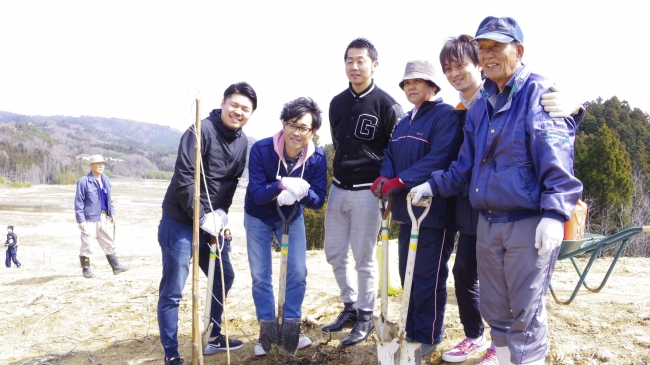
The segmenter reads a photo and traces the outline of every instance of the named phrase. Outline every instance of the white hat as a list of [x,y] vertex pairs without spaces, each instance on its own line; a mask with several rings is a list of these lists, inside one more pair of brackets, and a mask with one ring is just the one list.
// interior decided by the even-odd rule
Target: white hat
[[101,155],[97,154],[89,157],[89,164],[101,162],[103,162],[105,161],[103,157]]

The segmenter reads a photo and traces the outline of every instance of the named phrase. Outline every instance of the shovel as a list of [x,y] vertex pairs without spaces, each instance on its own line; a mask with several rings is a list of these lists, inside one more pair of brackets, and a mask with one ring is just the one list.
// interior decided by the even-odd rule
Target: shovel
[[397,332],[396,324],[387,320],[388,294],[388,278],[389,256],[389,233],[388,233],[390,217],[390,208],[392,201],[392,196],[390,196],[386,206],[380,197],[378,200],[379,206],[382,216],[381,230],[382,248],[382,266],[381,289],[381,314],[373,317],[376,335],[380,343],[377,342],[378,352],[382,343],[389,343],[395,336]]
[[297,211],[298,203],[294,204],[292,213],[286,219],[279,206],[276,201],[276,207],[283,224],[281,246],[281,260],[279,284],[278,299],[278,311],[277,320],[260,320],[260,340],[262,347],[267,354],[275,354],[283,357],[287,355],[294,355],[298,346],[300,331],[300,321],[294,323],[285,321],[284,313],[287,267],[289,247],[289,226],[292,219]]
[[[412,286],[413,272],[414,264],[416,256],[419,228],[422,221],[426,216],[431,206],[431,197],[427,197],[417,203],[412,203],[413,194],[407,194],[407,208],[412,221],[412,225],[404,284],[400,314],[398,325],[397,337],[394,337],[387,341],[378,342],[378,363],[382,365],[394,365],[421,364],[422,357],[421,350],[421,344],[416,342],[410,343],[405,341],[406,333],[405,329]],[[425,208],[420,217],[416,219],[412,210],[412,205],[421,206]]]
[[208,273],[208,280],[205,304],[204,315],[204,326],[205,328],[202,334],[202,350],[204,353],[209,341],[212,330],[214,324],[211,322],[211,317],[212,292],[214,277],[214,272],[216,255],[217,243],[217,238],[211,235],[210,250],[210,255]]

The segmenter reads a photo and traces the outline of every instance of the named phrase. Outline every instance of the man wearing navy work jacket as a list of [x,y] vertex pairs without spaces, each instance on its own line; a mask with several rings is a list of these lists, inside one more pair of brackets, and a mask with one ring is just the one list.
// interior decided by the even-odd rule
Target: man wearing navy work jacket
[[468,185],[471,204],[480,211],[477,233],[478,274],[480,283],[481,313],[490,326],[499,364],[543,364],[548,352],[545,296],[563,237],[563,222],[568,220],[582,192],[582,184],[573,175],[573,146],[577,126],[572,118],[553,118],[543,108],[541,96],[551,90],[552,82],[522,63],[524,51],[522,30],[514,19],[489,16],[481,22],[474,39],[478,46],[479,62],[487,77],[480,91],[480,98],[467,113],[463,144],[457,160],[445,171],[435,171],[427,182],[412,189],[415,202],[423,195],[459,196]]

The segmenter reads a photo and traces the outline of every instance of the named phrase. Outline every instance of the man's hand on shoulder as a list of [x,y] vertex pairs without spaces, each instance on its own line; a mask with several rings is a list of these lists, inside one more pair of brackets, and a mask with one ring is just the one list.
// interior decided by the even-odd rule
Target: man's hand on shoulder
[[553,118],[561,118],[568,117],[578,112],[582,106],[580,103],[572,101],[571,97],[567,97],[567,94],[558,90],[555,86],[551,87],[552,92],[547,93],[542,95],[541,103],[544,107],[544,110]]

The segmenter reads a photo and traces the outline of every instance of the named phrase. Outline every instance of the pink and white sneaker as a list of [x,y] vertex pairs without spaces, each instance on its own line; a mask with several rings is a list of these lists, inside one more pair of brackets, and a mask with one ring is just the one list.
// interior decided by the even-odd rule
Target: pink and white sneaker
[[462,362],[466,360],[471,353],[485,349],[489,345],[483,335],[481,338],[475,341],[469,338],[464,339],[462,342],[450,350],[443,353],[442,356],[442,360],[449,362]]
[[497,355],[496,352],[495,348],[491,347],[490,347],[483,358],[476,364],[479,365],[498,365]]

